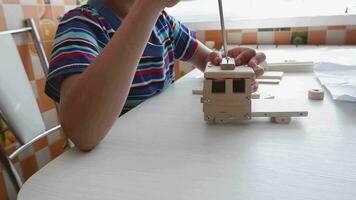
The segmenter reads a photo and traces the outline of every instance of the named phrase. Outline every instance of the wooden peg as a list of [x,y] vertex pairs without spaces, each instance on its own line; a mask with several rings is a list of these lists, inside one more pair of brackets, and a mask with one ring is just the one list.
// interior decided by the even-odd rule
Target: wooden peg
[[278,84],[282,81],[279,79],[256,79],[256,82],[260,84]]
[[233,59],[226,57],[225,59],[224,57],[221,63],[221,70],[234,70],[235,68],[235,64]]
[[192,93],[194,95],[203,95],[203,91],[201,90],[194,90],[193,88]]
[[281,124],[289,124],[291,121],[291,117],[272,117],[271,119],[274,123]]
[[276,71],[267,71],[260,77],[258,78],[261,79],[277,79],[281,80],[284,74],[284,72]]

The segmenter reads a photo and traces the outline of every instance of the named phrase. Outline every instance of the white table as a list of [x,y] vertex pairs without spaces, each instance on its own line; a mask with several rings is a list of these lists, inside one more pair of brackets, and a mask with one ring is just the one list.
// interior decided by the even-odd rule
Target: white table
[[192,89],[199,89],[201,85],[201,73],[195,70],[159,95],[151,99],[118,120],[102,143],[90,153],[82,153],[74,149],[68,151],[39,171],[26,182],[19,194],[19,200],[105,199],[126,200],[184,200],[281,199],[295,200],[299,199],[348,200],[356,198],[356,104],[334,102],[327,93],[325,101],[307,101],[307,90],[320,86],[312,74],[287,74],[280,85],[262,85],[261,91],[268,91],[278,98],[293,102],[304,102],[309,109],[309,117],[293,119],[290,125],[273,124],[267,119],[256,119],[238,124],[216,125],[204,123],[200,96],[192,95]]

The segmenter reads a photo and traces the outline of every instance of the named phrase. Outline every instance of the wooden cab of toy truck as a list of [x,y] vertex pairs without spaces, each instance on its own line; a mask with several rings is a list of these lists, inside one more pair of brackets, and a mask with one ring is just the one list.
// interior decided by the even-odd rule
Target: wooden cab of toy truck
[[251,82],[255,75],[253,70],[249,67],[245,66],[240,66],[230,70],[225,70],[218,66],[208,64],[204,76],[205,77],[203,89],[203,96],[201,99],[203,106],[204,117],[205,121],[211,122],[222,123],[232,121],[247,120],[251,119]]

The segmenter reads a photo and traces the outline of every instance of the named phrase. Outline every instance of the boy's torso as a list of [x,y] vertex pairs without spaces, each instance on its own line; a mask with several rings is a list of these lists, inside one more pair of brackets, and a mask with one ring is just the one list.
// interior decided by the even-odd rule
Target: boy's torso
[[[162,13],[154,26],[150,40],[147,44],[138,65],[127,100],[124,107],[123,113],[125,113],[145,100],[161,91],[174,82],[174,47],[169,35],[168,22],[165,18],[164,14]],[[83,6],[83,8],[95,11],[98,13],[98,17],[101,23],[100,25],[107,31],[104,31],[107,35],[100,38],[102,50],[114,34],[116,29],[120,27],[121,21],[117,15],[110,9],[104,6],[100,1],[95,0],[93,1],[89,1],[87,5]]]

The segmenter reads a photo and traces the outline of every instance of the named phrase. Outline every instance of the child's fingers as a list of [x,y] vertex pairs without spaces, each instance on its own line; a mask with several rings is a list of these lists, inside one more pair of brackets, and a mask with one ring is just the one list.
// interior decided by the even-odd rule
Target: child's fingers
[[177,5],[180,0],[162,0],[166,7],[172,7],[176,5],[176,3]]
[[211,63],[212,61],[212,64],[217,66],[220,65],[220,64],[222,60],[222,56],[219,52],[213,51],[215,52],[210,53],[208,59]]
[[237,47],[239,48],[235,48],[228,51],[228,57],[230,57],[235,58],[243,52],[247,50],[249,48],[241,47]]
[[222,60],[222,58],[220,57],[215,57],[215,58],[212,63],[217,66],[221,64]]
[[256,77],[260,77],[261,76],[264,74],[264,68],[259,65],[261,63],[265,61],[266,57],[264,53],[258,53],[249,61],[248,65],[254,69],[256,76]]
[[259,65],[256,66],[258,67],[253,68],[257,78],[258,77],[259,77],[263,75],[264,73],[264,68]]
[[236,57],[235,58],[235,63],[237,66],[242,65],[248,64],[249,62],[256,54],[255,50],[251,49],[246,49],[246,50],[242,52]]
[[251,87],[252,93],[256,92],[258,89],[258,83],[255,81],[253,81],[251,85]]
[[258,66],[256,65],[258,65],[266,60],[266,57],[264,53],[258,52],[260,53],[256,53],[255,56],[252,57],[249,61],[248,65],[252,67],[253,68]]

